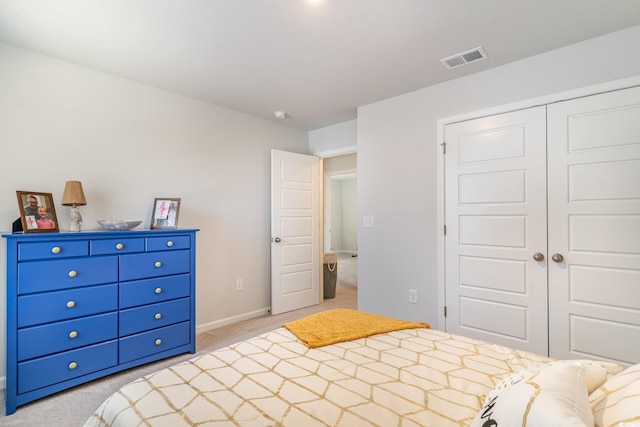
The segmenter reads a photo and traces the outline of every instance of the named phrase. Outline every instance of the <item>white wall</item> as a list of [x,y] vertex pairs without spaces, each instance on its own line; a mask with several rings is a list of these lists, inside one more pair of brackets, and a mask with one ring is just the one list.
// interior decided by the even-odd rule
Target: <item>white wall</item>
[[331,179],[330,192],[330,217],[325,217],[325,222],[329,221],[330,227],[329,239],[324,243],[329,243],[329,248],[324,252],[335,252],[342,251],[343,247],[343,214],[342,216],[343,206],[342,202],[343,198],[343,181],[334,179]]
[[[97,219],[141,219],[148,228],[154,197],[182,197],[179,227],[200,228],[197,244],[197,324],[201,329],[264,313],[270,304],[269,282],[270,278],[270,149],[308,153],[308,133],[170,93],[16,48],[0,44],[0,227],[0,231],[10,231],[12,221],[19,216],[15,190],[52,192],[61,228],[68,229],[68,208],[60,205],[65,182],[74,179],[82,181],[88,204],[81,208],[85,229],[97,228]],[[0,377],[4,376],[4,290],[0,299]],[[0,276],[5,277],[5,246],[1,244]],[[234,289],[237,277],[244,279],[244,290],[239,292]]]
[[327,157],[340,155],[355,152],[357,144],[357,120],[352,120],[331,126],[314,130],[309,133],[309,145],[310,153],[322,157]]
[[330,222],[330,237],[326,240],[330,243],[330,247],[324,252],[342,252],[355,254],[357,251],[357,177],[349,175],[349,178],[333,177],[330,179],[331,185],[330,195],[331,201],[330,209],[331,213]]
[[342,251],[349,253],[356,254],[357,252],[357,230],[358,226],[357,215],[357,178],[350,179],[342,180],[342,219],[343,223],[342,232]]
[[324,158],[323,165],[323,173],[331,176],[338,175],[342,175],[350,173],[356,173],[357,169],[357,153],[353,153],[336,156]]
[[[640,75],[640,56],[629,53],[637,51],[640,38],[640,25],[632,28],[537,56],[359,108],[358,113],[358,216],[374,215],[374,228],[359,228],[358,265],[358,309],[395,317],[429,322],[436,328],[441,308],[438,304],[438,241],[439,235],[437,194],[438,190],[437,163],[438,156],[437,121],[441,118],[618,79]],[[418,289],[418,304],[408,303],[409,288]]]

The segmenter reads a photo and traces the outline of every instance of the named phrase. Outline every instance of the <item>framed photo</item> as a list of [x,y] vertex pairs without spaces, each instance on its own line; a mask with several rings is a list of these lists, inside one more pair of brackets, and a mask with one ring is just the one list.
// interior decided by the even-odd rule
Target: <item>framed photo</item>
[[153,208],[150,229],[176,229],[178,224],[178,220],[181,198],[155,198]]
[[59,229],[53,198],[51,193],[24,191],[16,191],[23,230],[25,233],[40,232],[57,232]]

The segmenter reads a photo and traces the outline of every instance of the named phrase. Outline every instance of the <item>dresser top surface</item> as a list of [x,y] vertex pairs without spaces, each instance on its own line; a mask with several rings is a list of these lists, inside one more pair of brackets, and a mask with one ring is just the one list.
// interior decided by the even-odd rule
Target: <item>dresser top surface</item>
[[93,239],[123,237],[149,237],[166,235],[185,234],[190,234],[199,231],[199,229],[146,229],[132,230],[116,231],[97,229],[99,230],[93,230],[77,232],[66,231],[54,232],[25,233],[21,232],[17,233],[3,233],[1,237],[11,240],[15,239],[19,240],[30,241],[53,240],[58,239]]

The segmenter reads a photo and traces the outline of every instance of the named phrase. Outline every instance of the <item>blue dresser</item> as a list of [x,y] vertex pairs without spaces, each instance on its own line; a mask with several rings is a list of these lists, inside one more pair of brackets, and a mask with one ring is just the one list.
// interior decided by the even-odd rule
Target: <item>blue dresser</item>
[[146,363],[182,353],[195,351],[195,246],[197,229],[179,230],[102,231],[18,234],[5,234],[6,244],[7,300],[6,311],[6,413],[13,414],[18,406],[85,382]]

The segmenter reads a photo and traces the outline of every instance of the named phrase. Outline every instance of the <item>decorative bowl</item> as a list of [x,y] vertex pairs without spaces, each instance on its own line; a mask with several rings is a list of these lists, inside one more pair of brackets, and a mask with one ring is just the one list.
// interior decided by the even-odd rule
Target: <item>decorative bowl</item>
[[136,220],[98,220],[97,222],[103,227],[109,230],[119,231],[132,229],[141,224],[144,221]]

